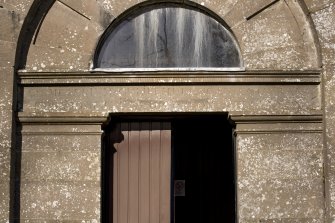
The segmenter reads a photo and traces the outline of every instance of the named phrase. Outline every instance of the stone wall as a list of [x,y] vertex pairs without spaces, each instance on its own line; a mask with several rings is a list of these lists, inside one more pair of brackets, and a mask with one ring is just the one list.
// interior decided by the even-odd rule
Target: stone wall
[[14,161],[13,158],[15,143],[15,112],[15,101],[17,89],[15,79],[15,71],[14,67],[15,63],[15,55],[18,38],[23,21],[25,18],[26,13],[29,9],[29,1],[23,1],[18,4],[17,1],[0,1],[0,16],[1,20],[0,29],[0,91],[0,173],[0,221],[5,222],[9,220],[10,216],[10,205],[12,196],[11,195],[12,190],[10,186],[10,182],[11,174],[15,169],[13,165]]
[[[194,1],[201,7],[207,7],[223,19],[234,33],[240,45],[247,72],[216,74],[211,75],[199,73],[195,76],[189,73],[156,75],[146,74],[140,76],[91,72],[93,56],[100,37],[112,21],[126,10],[143,1],[57,0],[39,23],[34,24],[32,11],[39,11],[39,1],[23,1],[0,0],[0,78],[0,130],[0,200],[0,222],[20,219],[25,222],[41,222],[58,220],[64,222],[99,222],[101,217],[101,132],[100,128],[110,113],[127,112],[210,112],[228,112],[236,125],[236,138],[238,193],[238,222],[331,222],[335,220],[334,149],[334,101],[335,43],[335,4],[333,0],[286,0],[274,1],[256,0]],[[21,47],[28,45],[26,56]],[[29,31],[33,34],[29,42]]]
[[334,105],[335,75],[335,15],[334,11],[335,9],[335,1],[321,1],[322,5],[317,1],[311,1],[309,4],[310,11],[318,33],[322,52],[323,72],[323,89],[324,95],[323,102],[325,133],[325,146],[327,155],[326,160],[326,168],[327,172],[325,174],[327,181],[326,193],[327,199],[327,206],[329,213],[329,222],[335,221],[335,187],[334,182],[335,155],[334,151],[335,147],[335,109]]

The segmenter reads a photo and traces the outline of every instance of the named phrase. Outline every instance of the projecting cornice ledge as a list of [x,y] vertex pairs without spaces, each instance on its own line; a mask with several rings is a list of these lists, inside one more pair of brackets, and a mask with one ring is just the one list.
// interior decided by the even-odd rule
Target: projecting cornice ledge
[[161,71],[151,72],[147,71],[137,72],[114,72],[110,73],[102,72],[93,72],[89,71],[85,72],[32,72],[20,71],[18,72],[19,80],[19,84],[24,85],[60,85],[64,86],[69,85],[137,85],[141,84],[164,85],[173,85],[216,84],[236,84],[240,85],[247,84],[266,84],[285,85],[289,84],[298,85],[320,84],[321,80],[321,70],[310,70],[308,71],[240,71],[236,72],[222,71],[180,71],[176,72],[170,71]]
[[283,123],[290,122],[297,122],[295,123],[304,122],[311,122],[322,123],[323,118],[323,114],[298,115],[249,115],[231,114],[230,117],[235,123],[247,123],[268,122],[285,122]]
[[99,113],[80,114],[68,113],[48,113],[40,114],[21,112],[19,113],[18,114],[18,118],[19,122],[26,125],[33,124],[70,124],[101,125],[108,120],[108,115],[106,115]]
[[323,114],[297,115],[245,115],[231,114],[230,118],[234,123],[236,125],[235,134],[276,134],[281,133],[285,134],[290,133],[323,133]]
[[[41,114],[26,112],[18,112],[18,118],[21,123],[94,123],[103,123],[107,121],[109,114],[99,113],[73,113],[69,112],[55,113],[39,113]],[[244,114],[230,113],[229,117],[234,123],[239,124],[264,123],[322,123],[323,117],[321,113],[317,113],[306,115],[256,115]],[[166,112],[162,113],[156,112],[158,113],[149,113],[153,117],[166,116],[173,117],[175,113],[174,112],[168,113]],[[219,114],[216,112],[208,112],[208,114]],[[195,115],[199,113],[193,111],[191,114]],[[183,113],[180,111],[177,115],[182,115]],[[189,115],[189,112],[184,112]],[[142,116],[146,113],[141,113]],[[198,114],[205,114],[202,112]]]

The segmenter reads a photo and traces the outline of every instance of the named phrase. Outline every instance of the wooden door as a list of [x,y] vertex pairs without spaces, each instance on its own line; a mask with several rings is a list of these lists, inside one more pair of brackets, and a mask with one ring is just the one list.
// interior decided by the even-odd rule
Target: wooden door
[[109,212],[111,214],[109,222],[120,223],[170,223],[170,199],[171,171],[171,127],[170,123],[160,122],[123,122],[110,134],[114,141],[120,141],[117,143],[113,143],[114,150],[112,166],[112,181],[109,185],[113,187],[110,201],[112,201]]

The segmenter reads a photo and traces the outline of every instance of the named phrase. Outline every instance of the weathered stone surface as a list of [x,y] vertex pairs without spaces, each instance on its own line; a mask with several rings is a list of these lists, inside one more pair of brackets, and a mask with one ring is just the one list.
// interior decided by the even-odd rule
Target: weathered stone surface
[[237,139],[237,164],[238,188],[240,213],[239,216],[247,222],[253,222],[252,218],[258,222],[320,222],[324,214],[323,205],[324,199],[322,190],[323,186],[323,142],[322,134],[318,133],[295,133],[289,134],[285,133],[257,134],[238,134]]
[[266,219],[289,218],[323,218],[324,212],[323,182],[322,178],[318,179],[263,179],[257,179],[250,177],[244,178],[240,177],[238,181],[239,201],[238,199],[239,207],[239,215],[241,218],[252,219]]
[[[9,185],[10,183],[10,171],[12,167],[10,167],[11,161],[12,130],[12,126],[13,114],[12,110],[13,102],[13,87],[14,85],[13,68],[0,68],[0,188],[0,222],[6,222],[9,218],[9,213],[10,199],[9,201],[10,193]],[[0,49],[0,56],[2,52]],[[1,62],[1,56],[0,59]]]
[[48,46],[43,46],[32,45],[29,50],[29,53],[25,69],[28,71],[42,72],[43,71],[70,71],[77,70],[75,71],[85,70],[89,70],[92,58],[92,55],[78,52],[71,52],[71,49],[63,46],[58,47]]
[[241,0],[236,3],[232,9],[226,14],[224,16],[225,21],[229,21],[229,27],[233,27],[242,22],[245,22],[247,18],[260,10],[275,1],[273,0],[263,0],[245,1],[241,1]]
[[18,12],[24,16],[27,14],[34,0],[26,0],[22,1],[14,0],[0,0],[0,5],[2,5],[6,8],[13,11],[17,11]]
[[8,221],[9,217],[9,212],[10,208],[9,206],[10,190],[9,185],[10,185],[8,181],[0,181],[0,221],[3,222],[10,222]]
[[[3,125],[6,123],[6,126],[2,126],[1,127],[2,130],[7,128],[11,128],[11,113],[12,108],[13,90],[14,79],[13,74],[13,69],[11,68],[0,68],[0,96],[1,94],[0,101],[0,112],[5,112],[1,114],[2,118],[0,122]],[[10,114],[7,114],[8,111]]]
[[[0,33],[0,40],[10,42],[15,42],[18,36],[18,34],[20,26],[20,16],[15,12],[7,10],[9,9],[4,8],[0,8],[0,16],[1,20],[0,27],[1,32]],[[1,1],[0,4],[1,6]]]
[[144,0],[131,0],[127,1],[109,0],[98,0],[97,3],[107,12],[116,17],[126,10],[134,6],[139,3],[144,2]]
[[11,157],[10,148],[6,147],[0,146],[0,181],[9,183],[10,177],[10,171]]
[[[306,151],[323,150],[323,137],[321,133],[275,133],[270,134],[264,134],[252,135],[254,134],[246,135],[240,135],[238,138],[238,148],[240,152],[256,152],[260,150],[269,151]],[[299,127],[302,129],[307,129],[305,128]],[[272,130],[276,130],[273,127]],[[280,128],[284,130],[286,129]]]
[[[299,26],[287,5],[282,1],[280,1],[267,10],[263,12],[247,22],[242,23],[234,28],[233,29],[241,45],[240,44],[245,64],[246,69],[268,69],[281,70],[310,69],[318,67],[318,62],[309,60],[306,54],[306,47],[310,47],[305,43],[302,32],[296,32],[299,30]],[[307,49],[307,52],[315,52],[315,49]]]
[[312,14],[313,19],[317,30],[318,31],[322,49],[323,63],[325,70],[324,69],[325,84],[324,82],[325,90],[324,94],[325,100],[326,131],[327,139],[327,157],[328,161],[327,166],[327,173],[326,173],[329,178],[327,181],[329,185],[329,191],[325,192],[329,195],[328,200],[330,204],[330,211],[329,215],[333,218],[335,217],[335,187],[334,183],[335,157],[335,142],[334,138],[335,132],[335,97],[334,93],[335,89],[335,67],[334,63],[335,41],[335,3],[328,4],[327,1],[325,7]]
[[[70,52],[74,53],[78,52],[88,54],[93,54],[94,52],[96,43],[99,36],[102,31],[101,27],[97,26],[98,25],[91,22],[91,21],[65,5],[58,2],[56,2],[52,7],[44,20],[42,25],[37,35],[36,42],[35,44],[38,46],[50,47],[66,49]],[[50,33],[57,33],[57,35],[50,35]]]
[[10,173],[10,158],[11,160],[10,151],[11,145],[12,123],[12,102],[13,94],[12,96],[13,86],[13,77],[11,74],[12,69],[0,69],[0,117],[1,115],[0,124],[0,179],[4,181],[7,180],[9,181]]
[[[272,132],[272,134],[280,132],[298,132],[302,130],[305,130],[309,132],[313,131],[316,132],[321,132],[323,129],[322,123],[318,122],[308,122],[304,123],[288,122],[276,122],[270,123],[272,122],[268,123],[262,123],[262,125],[260,125],[256,123],[242,123],[237,125],[236,127],[236,131],[239,132],[247,132],[251,133],[256,132],[261,132],[268,133]],[[264,138],[265,142],[260,142],[259,147],[258,146],[258,144],[255,144],[256,148],[265,148],[263,144],[267,142],[270,143],[265,139]],[[273,141],[270,141],[271,144],[274,143],[278,149],[280,148],[277,143],[276,139],[273,139]],[[298,139],[298,143],[299,141],[304,139]],[[244,140],[243,144],[247,142],[245,141]],[[288,145],[292,145],[289,142]],[[283,146],[287,146],[284,143]],[[300,147],[296,145],[298,149]],[[254,142],[259,142],[258,140]],[[250,145],[251,147],[251,142]]]
[[324,221],[323,219],[305,218],[281,218],[277,219],[241,219],[240,218],[239,223],[323,223]]
[[[196,0],[192,1],[195,2],[211,10],[215,13],[221,17],[224,17],[229,11],[234,9],[235,5],[237,4],[239,0],[223,0],[225,1],[217,0]],[[225,21],[229,24],[230,24],[230,21]]]
[[323,151],[275,151],[270,149],[268,150],[260,150],[253,152],[241,152],[238,154],[239,158],[238,169],[238,176],[242,177],[255,176],[259,179],[269,178],[276,179],[316,178],[321,178],[323,175]]
[[15,56],[16,44],[12,42],[2,41],[0,39],[0,49],[1,47],[0,56],[0,67],[12,67],[14,64]]
[[59,3],[63,4],[71,9],[75,10],[76,12],[81,14],[88,18],[88,19],[96,22],[100,22],[100,9],[99,5],[96,0],[75,0],[77,1],[69,0],[63,0],[59,2]]
[[21,220],[23,221],[34,222],[41,219],[59,221],[68,221],[77,220],[95,222],[100,222],[100,182],[89,182],[81,181],[77,182],[51,181],[46,181],[44,182],[21,182]]
[[87,152],[89,151],[95,153],[101,150],[101,135],[78,135],[68,135],[66,136],[58,134],[53,133],[52,135],[30,135],[32,134],[22,136],[22,140],[24,147],[22,148],[23,152],[80,152]]
[[[38,71],[53,70],[57,69],[64,70],[88,70],[90,66],[90,62],[93,58],[96,44],[103,29],[98,24],[94,23],[69,7],[59,2],[56,2],[51,9],[43,22],[41,27],[37,35],[35,43],[30,46],[26,68],[27,70]],[[50,33],[57,33],[57,35],[50,35]]]
[[[34,179],[35,181],[56,180],[79,181],[99,181],[100,179],[101,161],[100,157],[101,157],[100,151],[92,152],[94,151],[81,152],[83,151],[69,151],[65,152],[61,151],[55,152],[25,152],[22,154],[21,169],[21,177],[22,181]],[[1,160],[1,153],[0,158]]]
[[252,220],[248,220],[245,221],[243,220],[239,222],[243,223],[278,223],[321,223],[325,221],[323,219],[307,218],[279,218],[277,219],[268,219]]
[[[41,133],[47,133],[46,137],[47,136],[52,134],[55,138],[51,140],[60,140],[56,138],[58,137],[56,136],[61,137],[62,134],[69,134],[75,136],[82,136],[93,135],[97,136],[97,135],[101,136],[102,133],[101,126],[102,125],[83,124],[78,125],[74,124],[69,124],[65,123],[61,125],[51,125],[53,124],[46,125],[42,123],[43,124],[26,125],[22,126],[22,130],[21,131],[23,135],[29,134],[33,136],[41,135]],[[57,149],[57,146],[53,148]],[[32,148],[30,147],[28,146],[28,148]]]
[[[204,88],[203,86],[185,86],[181,88],[172,86],[146,86],[140,87],[136,86],[122,87],[118,86],[104,87],[64,87],[60,88],[44,87],[34,88],[26,87],[24,99],[25,101],[24,112],[67,112],[71,111],[84,112],[100,112],[104,113],[115,112],[149,112],[190,111],[228,111],[232,112],[237,111],[248,113],[261,114],[308,114],[312,111],[316,111],[320,110],[319,86],[301,86],[298,88],[295,86],[271,86],[260,85],[256,86],[208,86]],[[100,95],[109,95],[106,98],[96,97]]]
[[330,3],[335,2],[334,0],[304,0],[304,1],[306,4],[308,8],[311,12],[315,12],[323,9],[329,5]]

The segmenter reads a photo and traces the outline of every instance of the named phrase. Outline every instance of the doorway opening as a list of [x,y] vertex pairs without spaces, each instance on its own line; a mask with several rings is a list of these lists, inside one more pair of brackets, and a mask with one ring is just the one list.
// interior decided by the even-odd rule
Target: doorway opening
[[233,131],[234,126],[228,119],[227,114],[218,115],[204,115],[146,116],[122,116],[112,117],[109,124],[105,126],[103,161],[103,221],[109,223],[150,222],[175,223],[190,222],[194,223],[235,222],[236,210],[235,167],[235,157]]

